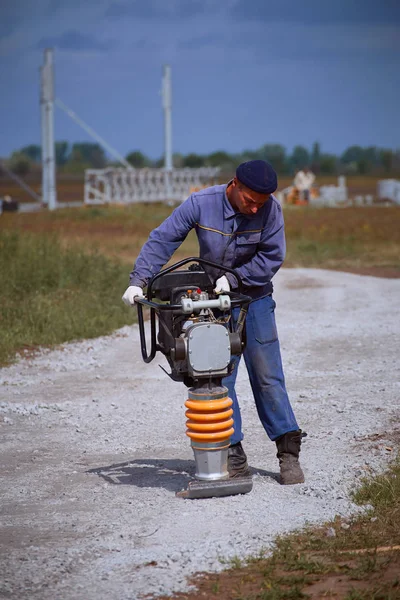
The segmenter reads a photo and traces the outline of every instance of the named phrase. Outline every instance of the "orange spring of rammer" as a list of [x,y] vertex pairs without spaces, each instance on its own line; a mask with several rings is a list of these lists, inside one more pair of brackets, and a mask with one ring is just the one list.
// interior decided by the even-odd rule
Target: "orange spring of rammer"
[[201,400],[189,399],[184,403],[188,410],[184,413],[188,419],[186,423],[187,427],[186,435],[192,440],[196,442],[210,443],[215,442],[227,442],[234,432],[233,425],[234,421],[231,417],[233,413],[232,407],[233,401],[228,397],[214,400]]

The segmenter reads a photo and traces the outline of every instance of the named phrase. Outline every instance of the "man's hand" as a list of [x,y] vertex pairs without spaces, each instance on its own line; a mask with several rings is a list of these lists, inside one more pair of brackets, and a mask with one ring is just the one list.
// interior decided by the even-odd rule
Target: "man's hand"
[[129,286],[125,292],[122,297],[123,302],[128,306],[131,306],[135,304],[135,298],[138,297],[144,297],[143,291],[141,287],[135,286]]
[[220,294],[224,292],[229,292],[231,288],[230,289],[230,284],[226,276],[225,275],[216,280],[215,286],[216,286],[214,290],[215,293]]

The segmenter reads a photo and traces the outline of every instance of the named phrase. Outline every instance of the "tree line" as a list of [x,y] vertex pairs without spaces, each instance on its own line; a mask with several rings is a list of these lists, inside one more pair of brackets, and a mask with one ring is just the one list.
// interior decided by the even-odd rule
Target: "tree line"
[[[186,154],[176,153],[172,156],[174,168],[220,167],[223,172],[233,172],[238,164],[247,160],[258,159],[268,160],[280,175],[293,175],[297,170],[309,166],[316,174],[329,175],[345,174],[364,175],[373,174],[385,176],[400,174],[400,151],[373,146],[363,147],[356,145],[350,146],[340,155],[323,152],[319,143],[315,142],[310,150],[299,144],[289,153],[282,144],[266,144],[255,150],[248,150],[235,154],[221,150],[207,154],[190,153]],[[108,166],[120,166],[119,164],[109,160],[103,148],[98,143],[75,143],[71,145],[65,141],[57,141],[55,145],[55,158],[58,170],[66,173],[79,174],[88,168],[104,168]],[[7,162],[10,169],[22,176],[39,169],[41,162],[41,149],[39,145],[31,144],[12,153]],[[136,150],[126,154],[126,159],[134,168],[161,167],[165,164],[163,157],[153,160],[140,151]]]

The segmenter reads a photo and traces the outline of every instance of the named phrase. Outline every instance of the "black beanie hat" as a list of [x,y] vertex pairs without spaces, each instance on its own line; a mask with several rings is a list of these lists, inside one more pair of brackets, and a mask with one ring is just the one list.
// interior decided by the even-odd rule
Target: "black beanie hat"
[[277,175],[274,169],[268,162],[261,160],[252,160],[240,164],[236,170],[236,176],[239,181],[247,187],[259,193],[266,194],[270,194],[276,191],[277,187]]

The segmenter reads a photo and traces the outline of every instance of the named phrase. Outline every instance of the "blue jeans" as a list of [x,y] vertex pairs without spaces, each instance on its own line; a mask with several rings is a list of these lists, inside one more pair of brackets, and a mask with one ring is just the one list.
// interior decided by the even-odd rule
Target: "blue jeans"
[[[288,432],[299,429],[286,390],[274,312],[276,304],[271,295],[250,303],[246,320],[247,343],[243,354],[258,414],[262,424],[269,438],[273,440]],[[240,357],[236,357],[234,371],[221,382],[229,389],[229,396],[233,401],[234,434],[231,439],[231,445],[243,440],[241,413],[235,389],[235,385]],[[235,324],[240,310],[235,307],[232,317]]]

